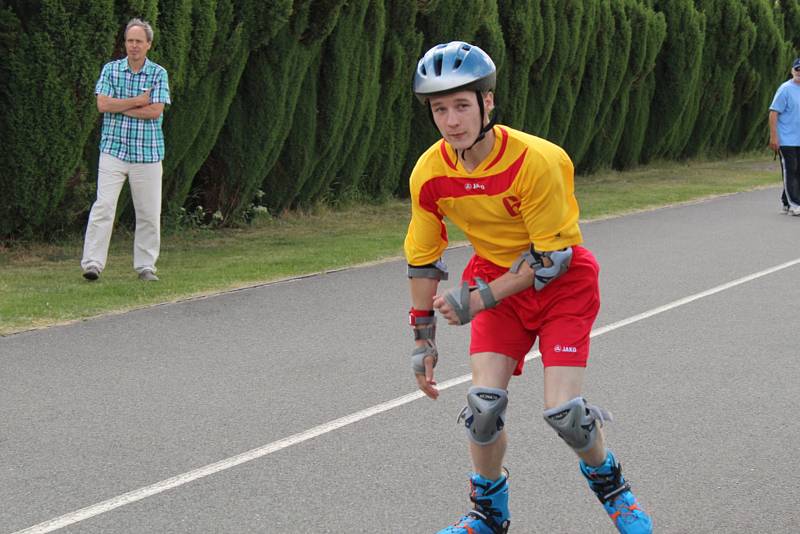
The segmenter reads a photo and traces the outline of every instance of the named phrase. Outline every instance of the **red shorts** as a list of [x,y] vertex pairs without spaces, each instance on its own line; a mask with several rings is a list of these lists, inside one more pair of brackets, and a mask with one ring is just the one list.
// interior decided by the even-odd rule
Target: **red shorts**
[[[592,253],[583,247],[575,246],[570,266],[566,273],[549,284],[538,293],[532,287],[502,300],[495,308],[481,312],[471,322],[470,354],[492,352],[506,355],[518,361],[514,374],[521,375],[525,357],[538,337],[543,366],[570,366],[585,367],[588,360],[591,330],[599,310],[598,265]],[[462,275],[462,279],[474,285],[473,277],[478,276],[489,283],[509,270],[476,255],[472,257]]]

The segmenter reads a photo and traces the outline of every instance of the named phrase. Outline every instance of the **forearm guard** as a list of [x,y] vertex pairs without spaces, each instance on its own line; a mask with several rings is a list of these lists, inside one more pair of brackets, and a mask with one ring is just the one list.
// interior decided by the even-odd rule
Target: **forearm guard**
[[433,359],[433,367],[435,367],[438,361],[438,352],[435,345],[436,319],[433,310],[417,310],[412,308],[409,313],[409,323],[413,329],[415,341],[422,340],[426,341],[424,345],[415,347],[411,354],[412,368],[415,374],[424,375],[425,371],[424,359],[430,355]]
[[493,294],[488,284],[481,277],[474,277],[475,286],[470,287],[465,280],[461,285],[450,290],[444,295],[445,300],[456,313],[462,325],[470,322],[473,317],[470,308],[470,292],[474,290],[478,291],[485,309],[489,309],[495,307],[498,303]]

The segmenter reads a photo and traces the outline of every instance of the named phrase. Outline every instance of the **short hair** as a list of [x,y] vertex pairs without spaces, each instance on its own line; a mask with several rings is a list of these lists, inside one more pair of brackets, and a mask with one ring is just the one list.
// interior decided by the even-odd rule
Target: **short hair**
[[136,26],[141,27],[145,31],[146,37],[148,42],[152,42],[153,38],[153,29],[149,23],[138,18],[132,18],[128,23],[126,27],[124,35],[127,37],[127,33],[129,29]]

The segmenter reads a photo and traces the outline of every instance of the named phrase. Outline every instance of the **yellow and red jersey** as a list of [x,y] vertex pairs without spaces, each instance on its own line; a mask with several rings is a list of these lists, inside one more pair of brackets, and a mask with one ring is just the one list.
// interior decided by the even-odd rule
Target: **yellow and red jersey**
[[448,240],[443,218],[447,218],[465,233],[478,255],[500,266],[509,267],[533,243],[538,251],[550,251],[581,244],[582,238],[578,223],[579,209],[574,194],[574,167],[564,149],[548,141],[505,126],[494,126],[495,143],[488,157],[472,172],[467,172],[453,150],[443,139],[436,143],[419,158],[410,178],[412,214],[404,245],[407,262],[412,265],[425,265],[439,260],[447,246]]

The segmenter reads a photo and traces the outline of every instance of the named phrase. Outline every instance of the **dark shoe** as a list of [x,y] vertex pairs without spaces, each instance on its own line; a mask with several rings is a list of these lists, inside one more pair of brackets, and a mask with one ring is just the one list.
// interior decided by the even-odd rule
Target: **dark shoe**
[[144,271],[140,272],[138,278],[143,281],[157,281],[160,279],[150,270],[142,270]]
[[90,281],[94,281],[98,280],[99,276],[99,269],[94,266],[88,266],[83,272],[83,276],[86,280]]

